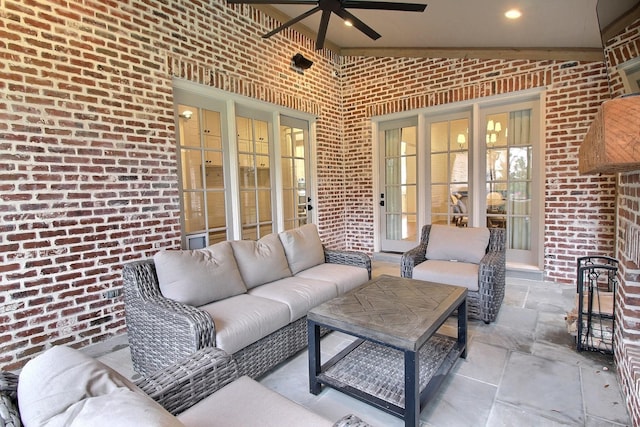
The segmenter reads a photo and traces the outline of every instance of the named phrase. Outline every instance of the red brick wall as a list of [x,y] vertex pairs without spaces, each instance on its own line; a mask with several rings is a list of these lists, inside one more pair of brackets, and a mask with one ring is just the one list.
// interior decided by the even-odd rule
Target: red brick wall
[[[85,345],[125,331],[122,298],[105,298],[105,292],[121,290],[121,265],[133,259],[146,258],[162,248],[178,248],[180,238],[176,156],[171,78],[177,77],[318,115],[316,151],[313,155],[317,165],[319,227],[324,241],[331,247],[373,251],[373,198],[370,116],[547,85],[546,179],[546,277],[570,282],[576,255],[611,252],[613,177],[577,177],[577,149],[599,103],[606,96],[604,70],[601,63],[566,63],[549,61],[451,60],[372,58],[340,58],[326,51],[315,52],[313,42],[289,31],[265,41],[259,36],[277,24],[248,6],[227,6],[224,0],[206,2],[135,0],[112,2],[40,2],[4,0],[0,18],[0,266],[0,368],[17,368],[33,355],[54,344]],[[315,65],[302,76],[289,69],[289,60],[297,51],[312,59]]]
[[[640,425],[640,170],[636,171],[620,174],[617,189],[617,236],[616,257],[619,261],[619,282],[616,312],[617,329],[615,336],[615,357],[620,381],[634,425]],[[606,49],[607,65],[609,69],[611,96],[615,97],[625,93],[620,73],[616,70],[616,66],[634,58],[640,57],[640,21],[636,21],[620,35],[607,42]]]
[[[0,367],[13,370],[41,350],[56,344],[83,346],[125,331],[122,297],[106,298],[105,292],[121,290],[121,265],[131,260],[148,257],[161,248],[179,248],[180,234],[172,82],[175,76],[317,115],[318,210],[326,243],[335,247],[344,247],[343,155],[341,141],[340,79],[334,74],[336,58],[328,52],[315,53],[313,42],[287,31],[288,38],[279,35],[266,42],[259,36],[277,24],[247,6],[228,7],[223,0],[205,2],[181,1],[56,2],[4,1],[0,13],[0,330]],[[299,51],[316,62],[303,76],[290,69],[290,58]]]
[[371,217],[377,200],[372,193],[371,124],[369,118],[373,115],[381,115],[546,86],[545,134],[542,142],[545,146],[545,279],[567,282],[573,282],[576,257],[591,254],[613,255],[615,203],[615,179],[611,176],[578,176],[578,148],[601,102],[609,96],[604,64],[549,61],[516,61],[459,59],[369,58],[346,58],[343,70],[345,82],[344,104],[352,107],[345,120],[345,144],[353,154],[345,160],[351,171],[349,187],[359,189],[358,193],[348,193],[347,200],[347,242],[351,249],[372,250],[374,230]]

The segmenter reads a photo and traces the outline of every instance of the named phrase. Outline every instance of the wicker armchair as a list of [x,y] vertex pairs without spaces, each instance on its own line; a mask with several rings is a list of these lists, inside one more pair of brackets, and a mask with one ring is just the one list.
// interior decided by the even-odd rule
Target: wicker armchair
[[[209,314],[193,306],[186,305],[166,298],[161,294],[153,260],[149,259],[126,264],[123,269],[125,311],[128,337],[134,369],[142,375],[147,375],[188,356],[201,348],[216,345],[216,327]],[[297,320],[233,354],[234,358],[237,362],[240,375],[246,375],[256,379],[307,346],[307,333],[306,316]],[[325,262],[335,264],[345,264],[366,268],[371,278],[371,260],[365,253],[325,249]]]
[[[486,254],[479,263],[478,282],[478,291],[468,291],[467,302],[468,317],[482,320],[486,323],[494,322],[504,297],[505,287],[506,231],[501,228],[489,228],[490,234]],[[413,268],[426,260],[426,254],[431,225],[427,225],[423,227],[419,246],[404,253],[401,259],[401,277],[413,278]]]
[[[206,347],[193,354],[182,362],[169,366],[147,377],[142,378],[136,381],[135,385],[174,415],[179,414],[235,380],[239,377],[237,366],[234,360],[225,352],[219,349],[211,347]],[[19,376],[13,373],[1,371],[0,376],[0,427],[19,427],[23,425],[20,416],[17,399],[17,392]],[[355,415],[350,414],[343,417],[335,423],[333,427],[371,427]]]

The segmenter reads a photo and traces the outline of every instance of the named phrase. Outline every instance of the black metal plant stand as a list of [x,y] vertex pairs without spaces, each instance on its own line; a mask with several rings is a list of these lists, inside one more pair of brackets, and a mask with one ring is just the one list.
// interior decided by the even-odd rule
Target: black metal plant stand
[[577,272],[578,312],[577,329],[577,351],[585,350],[596,351],[613,354],[613,345],[615,325],[615,300],[616,296],[618,261],[614,258],[603,256],[578,257]]

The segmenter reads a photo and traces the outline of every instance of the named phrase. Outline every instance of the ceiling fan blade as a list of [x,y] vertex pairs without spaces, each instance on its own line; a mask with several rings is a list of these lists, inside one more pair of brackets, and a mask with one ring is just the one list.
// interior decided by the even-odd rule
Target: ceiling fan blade
[[345,20],[348,20],[352,22],[354,27],[355,27],[362,32],[372,39],[376,40],[382,36],[374,30],[355,16],[344,9],[340,9],[334,12],[339,16]]
[[329,19],[331,14],[331,10],[323,10],[317,38],[316,43],[316,50],[320,50],[323,48],[326,35],[328,27]]
[[263,35],[262,38],[268,38],[283,30],[292,25],[302,20],[320,10],[322,9],[318,6],[290,20],[266,34]]
[[406,3],[402,3],[370,1],[347,0],[342,3],[342,8],[388,10],[405,11],[410,11],[421,12],[425,10],[427,6],[426,4]]
[[318,3],[317,0],[227,0],[227,4],[294,4],[311,5],[315,5]]

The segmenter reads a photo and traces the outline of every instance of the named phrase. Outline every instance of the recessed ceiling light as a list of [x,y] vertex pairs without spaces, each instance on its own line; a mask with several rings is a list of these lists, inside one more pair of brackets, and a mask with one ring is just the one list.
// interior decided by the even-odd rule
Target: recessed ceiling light
[[511,9],[506,12],[505,11],[505,16],[510,19],[517,19],[521,17],[522,13],[517,9]]
[[353,22],[352,24],[351,20],[347,19],[348,20],[344,20],[344,24],[349,27],[352,27],[353,26]]

